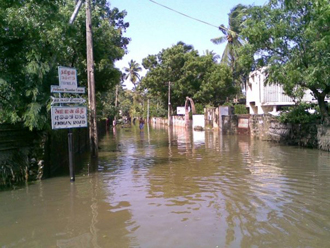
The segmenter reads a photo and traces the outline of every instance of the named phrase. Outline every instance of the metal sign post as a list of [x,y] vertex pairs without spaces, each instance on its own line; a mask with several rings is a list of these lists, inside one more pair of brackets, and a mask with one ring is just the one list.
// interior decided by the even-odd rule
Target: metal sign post
[[70,178],[70,182],[74,182],[75,180],[75,174],[73,160],[73,139],[72,137],[73,135],[71,127],[69,130],[68,128],[68,141],[69,157],[69,164]]

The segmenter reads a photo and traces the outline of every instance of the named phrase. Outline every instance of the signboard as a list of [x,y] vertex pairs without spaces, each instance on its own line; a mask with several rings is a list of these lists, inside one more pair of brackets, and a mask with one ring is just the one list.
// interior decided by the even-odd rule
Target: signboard
[[51,92],[54,93],[67,93],[80,94],[84,94],[85,92],[85,87],[70,88],[62,88],[59,86],[55,85],[51,85]]
[[61,129],[74,128],[87,127],[87,108],[85,107],[51,107],[51,109],[52,129]]
[[56,98],[52,97],[52,101],[51,105],[56,104],[68,104],[72,103],[70,104],[76,103],[81,104],[86,102],[86,100],[82,98]]
[[[177,115],[185,115],[185,107],[183,106],[184,107],[179,107],[178,105],[177,110]],[[188,107],[188,112],[190,112],[190,107]]]
[[238,123],[238,128],[247,129],[249,128],[249,119],[245,118],[247,119],[243,118],[245,119],[242,118],[239,118]]
[[58,69],[59,82],[59,86],[60,88],[69,89],[76,89],[77,87],[77,72],[75,68],[72,68],[59,66]]

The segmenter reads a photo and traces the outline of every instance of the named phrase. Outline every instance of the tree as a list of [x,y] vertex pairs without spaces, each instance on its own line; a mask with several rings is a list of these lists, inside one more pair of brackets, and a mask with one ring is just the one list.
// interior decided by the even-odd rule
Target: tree
[[206,50],[204,54],[206,56],[211,56],[213,61],[215,62],[219,61],[217,60],[220,59],[220,56],[217,54],[212,50],[210,51],[211,50]]
[[329,75],[330,55],[330,5],[328,0],[302,0],[298,1],[276,0],[270,0],[267,5],[260,7],[253,7],[248,10],[248,17],[244,23],[244,28],[241,33],[247,39],[249,43],[242,47],[241,52],[240,63],[250,70],[263,66],[267,66],[267,83],[277,83],[282,84],[287,95],[293,96],[305,89],[310,89],[317,100],[319,105],[321,114],[325,122],[329,123],[329,113],[326,106],[325,98],[330,92],[330,79]]
[[210,40],[215,44],[221,44],[227,42],[223,53],[221,59],[221,63],[228,65],[231,69],[233,73],[234,80],[236,80],[239,85],[243,85],[245,82],[245,76],[240,69],[237,63],[238,57],[238,50],[245,42],[240,35],[241,29],[241,25],[245,18],[246,17],[242,14],[246,11],[247,7],[243,5],[239,4],[232,8],[229,14],[229,27],[226,29],[224,25],[220,25],[219,30],[225,35],[220,37],[212,39]]
[[134,90],[136,88],[137,84],[137,80],[140,80],[140,76],[139,73],[142,69],[138,63],[136,61],[132,60],[128,63],[128,67],[125,67],[124,69],[127,74],[125,79],[131,78],[130,79],[130,80],[134,86]]
[[[45,130],[50,127],[49,113],[50,103],[50,85],[58,85],[57,66],[77,67],[79,86],[86,86],[86,51],[85,18],[84,13],[79,13],[74,25],[69,25],[69,19],[74,8],[74,1],[56,0],[46,0],[14,1],[0,0],[0,123],[15,123],[20,122],[31,129]],[[112,88],[119,81],[120,73],[114,66],[114,61],[123,58],[129,39],[122,36],[128,26],[123,20],[127,12],[121,12],[116,8],[110,9],[105,0],[94,0],[93,5],[93,30],[95,34],[94,45],[96,91],[99,102],[101,96],[100,92],[104,92]]]
[[181,42],[170,48],[164,49],[156,55],[150,55],[143,60],[143,65],[148,71],[146,75],[142,80],[141,85],[144,89],[148,89],[148,93],[152,96],[162,99],[163,108],[167,108],[168,86],[169,81],[171,84],[171,105],[175,108],[183,105],[187,96],[193,99],[197,103],[217,105],[227,97],[229,97],[237,92],[237,90],[232,83],[232,78],[230,68],[226,65],[220,65],[216,63],[211,55],[199,56],[198,52],[191,47]]

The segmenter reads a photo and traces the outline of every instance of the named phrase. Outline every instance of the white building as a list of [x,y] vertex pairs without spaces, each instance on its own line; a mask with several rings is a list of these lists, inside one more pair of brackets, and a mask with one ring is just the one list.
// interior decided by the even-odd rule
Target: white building
[[[250,73],[248,81],[246,87],[246,105],[249,109],[249,114],[257,114],[276,113],[279,109],[280,106],[287,106],[294,105],[295,103],[292,98],[286,95],[281,85],[265,85],[266,76],[265,73],[265,67]],[[309,102],[316,101],[312,95],[310,90],[306,90],[305,94],[302,101]]]

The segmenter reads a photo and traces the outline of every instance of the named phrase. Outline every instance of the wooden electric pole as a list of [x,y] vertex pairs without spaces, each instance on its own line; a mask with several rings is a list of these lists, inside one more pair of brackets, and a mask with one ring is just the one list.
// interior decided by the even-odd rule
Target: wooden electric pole
[[92,157],[98,157],[98,134],[97,125],[96,112],[95,91],[94,68],[93,43],[92,31],[91,16],[91,7],[90,0],[86,0],[86,34],[87,56],[87,68],[88,90],[89,114],[89,121],[90,119],[89,127],[90,149]]
[[171,126],[172,125],[171,114],[171,109],[170,94],[170,90],[171,82],[168,82],[168,126]]

